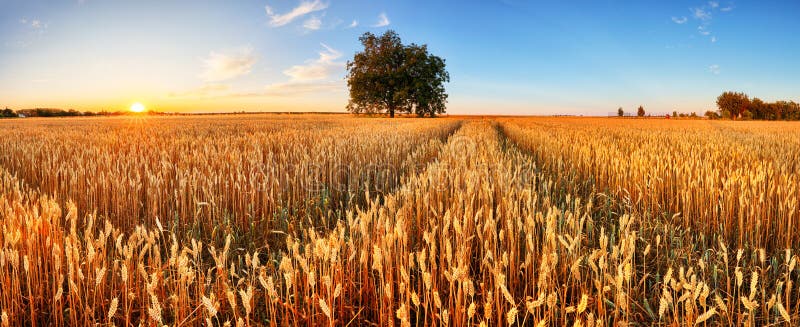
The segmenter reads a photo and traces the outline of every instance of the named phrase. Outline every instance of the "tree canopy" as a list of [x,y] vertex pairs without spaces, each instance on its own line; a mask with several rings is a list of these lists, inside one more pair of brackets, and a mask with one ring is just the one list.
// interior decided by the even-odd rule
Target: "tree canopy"
[[800,104],[790,101],[786,101],[766,102],[758,98],[751,98],[743,92],[723,92],[717,99],[717,103],[721,116],[726,118],[741,119],[772,120],[800,120]]
[[445,70],[445,60],[429,53],[426,45],[403,45],[399,36],[394,31],[390,30],[379,36],[366,32],[359,39],[365,49],[355,54],[353,60],[347,63],[347,81],[350,92],[350,99],[347,107],[348,111],[355,113],[387,113],[392,117],[397,113],[415,113],[421,117],[428,116],[432,117],[445,112],[447,99],[444,83],[449,82],[449,73]]
[[717,98],[717,104],[721,111],[723,111],[729,117],[735,118],[740,117],[744,114],[747,109],[749,105],[749,100],[748,96],[743,93],[739,92],[725,92]]
[[17,117],[17,114],[12,110],[8,108],[6,108],[0,111],[0,118],[6,118],[13,117]]

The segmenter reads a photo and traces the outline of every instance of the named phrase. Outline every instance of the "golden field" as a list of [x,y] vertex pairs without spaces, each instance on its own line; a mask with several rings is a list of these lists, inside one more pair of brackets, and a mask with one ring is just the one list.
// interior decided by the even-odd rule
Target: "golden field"
[[304,325],[452,326],[783,325],[800,324],[799,202],[800,125],[794,123],[590,118],[457,117],[434,119],[376,119],[334,115],[246,115],[222,116],[137,118],[33,119],[0,121],[0,324],[5,325],[281,326]]

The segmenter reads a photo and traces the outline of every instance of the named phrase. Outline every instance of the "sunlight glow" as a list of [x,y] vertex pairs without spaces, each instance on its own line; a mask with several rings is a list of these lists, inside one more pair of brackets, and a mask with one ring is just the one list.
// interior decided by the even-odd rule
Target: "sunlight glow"
[[130,110],[131,112],[138,113],[144,112],[146,110],[145,106],[138,102],[131,105]]

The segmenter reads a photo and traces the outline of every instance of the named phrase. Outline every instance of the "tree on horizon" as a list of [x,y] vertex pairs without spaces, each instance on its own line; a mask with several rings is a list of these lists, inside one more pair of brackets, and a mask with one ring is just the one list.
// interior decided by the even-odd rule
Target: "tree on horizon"
[[428,116],[432,117],[445,112],[448,95],[445,90],[444,83],[449,82],[449,73],[445,70],[445,60],[429,53],[426,45],[404,45],[396,32],[390,30],[379,36],[366,32],[359,39],[365,49],[355,54],[353,60],[347,63],[347,82],[351,96],[346,109],[353,113],[387,113],[393,118],[396,113],[415,113],[420,117]]

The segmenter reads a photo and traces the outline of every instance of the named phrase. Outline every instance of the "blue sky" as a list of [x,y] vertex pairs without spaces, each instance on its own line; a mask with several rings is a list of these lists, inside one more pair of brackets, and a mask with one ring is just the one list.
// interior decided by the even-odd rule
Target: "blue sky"
[[343,111],[347,101],[344,64],[359,49],[358,36],[367,31],[378,33],[394,28],[406,42],[427,43],[431,52],[444,58],[451,73],[449,114],[569,114],[606,115],[620,106],[631,112],[640,104],[651,112],[701,112],[714,108],[715,97],[725,90],[743,91],[766,100],[800,100],[800,17],[800,1],[364,1],[308,0],[212,1],[6,0],[0,1],[0,105],[14,108],[53,107],[87,110],[123,110],[134,102],[142,102],[151,109],[169,111]]

